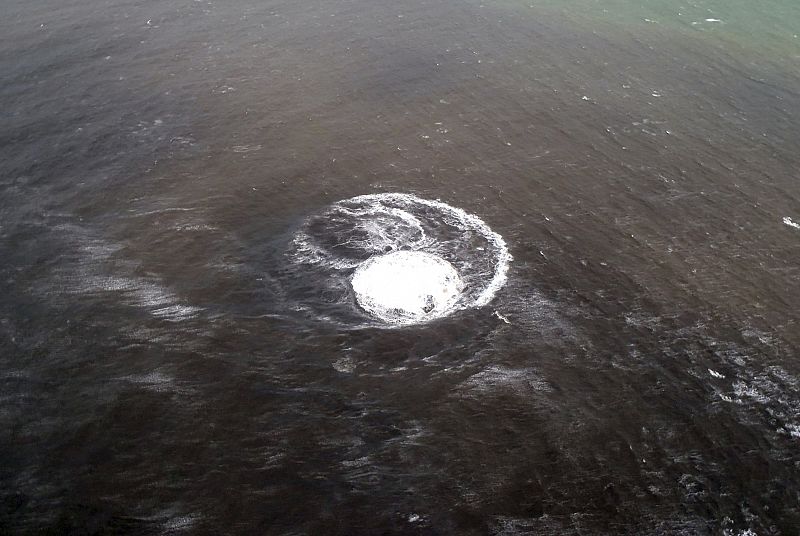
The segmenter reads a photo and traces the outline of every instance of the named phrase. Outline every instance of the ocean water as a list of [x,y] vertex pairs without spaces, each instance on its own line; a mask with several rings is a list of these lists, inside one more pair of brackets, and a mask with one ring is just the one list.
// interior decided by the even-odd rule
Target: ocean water
[[[0,534],[518,535],[796,535],[800,530],[800,5],[792,1],[696,0],[448,0],[34,1],[4,0],[0,13]],[[360,307],[347,278],[373,254],[365,235],[401,251],[417,248],[417,221],[466,286],[448,313],[413,324],[383,322]],[[436,212],[329,217],[344,199],[392,192],[435,201],[477,218],[508,247],[507,269],[487,300],[474,300],[502,266],[486,236]],[[310,235],[346,262],[317,269],[297,241]]]

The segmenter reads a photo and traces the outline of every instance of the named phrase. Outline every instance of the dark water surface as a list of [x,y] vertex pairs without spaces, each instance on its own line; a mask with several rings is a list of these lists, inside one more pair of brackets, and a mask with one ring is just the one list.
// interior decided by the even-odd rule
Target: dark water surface
[[[0,17],[0,532],[11,534],[478,534],[587,535],[645,534],[800,535],[800,40],[800,7],[793,1],[472,0],[2,1]],[[506,285],[490,304],[423,325],[390,329],[351,324],[308,313],[328,299],[320,281],[305,281],[290,260],[292,237],[308,218],[341,198],[399,191],[447,203],[477,215],[504,237],[513,256]]]

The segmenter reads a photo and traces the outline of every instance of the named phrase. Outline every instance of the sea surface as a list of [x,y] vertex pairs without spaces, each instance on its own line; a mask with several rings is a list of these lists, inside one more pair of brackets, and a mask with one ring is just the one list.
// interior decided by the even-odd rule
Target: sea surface
[[[5,0],[0,5],[0,534],[375,535],[798,535],[800,528],[800,5],[794,0]],[[491,299],[426,322],[394,325],[368,318],[347,285],[347,265],[334,281],[301,258],[297,241],[310,227],[323,242],[343,229],[325,214],[345,199],[393,192],[445,204],[477,218],[504,240],[510,257],[505,281]]]

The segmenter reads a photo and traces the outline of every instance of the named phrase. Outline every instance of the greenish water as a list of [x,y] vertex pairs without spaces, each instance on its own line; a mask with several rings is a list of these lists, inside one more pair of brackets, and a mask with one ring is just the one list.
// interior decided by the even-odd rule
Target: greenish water
[[711,0],[694,2],[647,0],[581,0],[520,2],[513,0],[481,3],[484,8],[498,7],[513,10],[520,16],[549,17],[581,25],[585,24],[598,33],[635,34],[650,34],[654,37],[696,39],[704,40],[710,46],[734,46],[758,55],[763,55],[762,60],[781,62],[796,62],[800,53],[798,26],[800,19],[800,8],[796,2],[784,0],[778,1]]

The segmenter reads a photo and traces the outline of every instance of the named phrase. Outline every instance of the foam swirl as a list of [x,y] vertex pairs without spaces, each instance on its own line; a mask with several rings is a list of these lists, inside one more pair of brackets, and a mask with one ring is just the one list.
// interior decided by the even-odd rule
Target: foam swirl
[[506,281],[509,263],[512,258],[502,237],[476,216],[442,202],[401,193],[385,193],[359,196],[337,202],[322,212],[308,218],[293,237],[288,257],[305,283],[297,282],[293,292],[305,308],[316,312],[318,316],[350,323],[365,322],[391,326],[423,323],[466,309],[487,305]]

